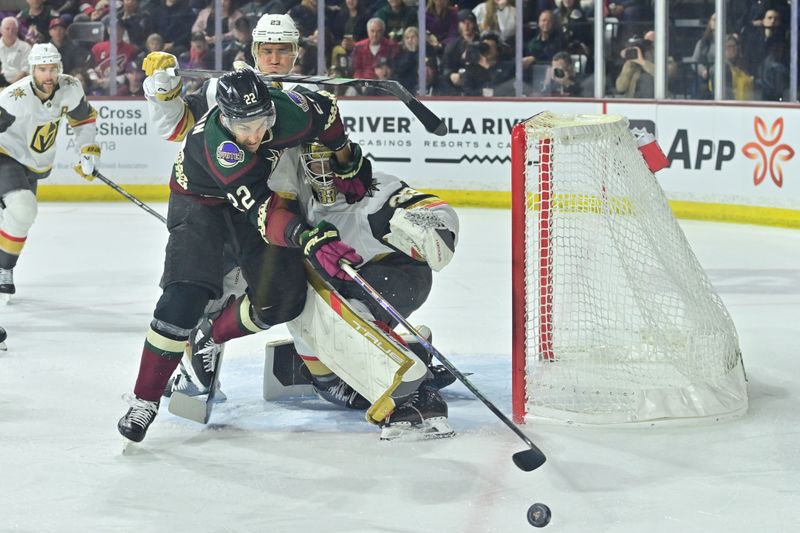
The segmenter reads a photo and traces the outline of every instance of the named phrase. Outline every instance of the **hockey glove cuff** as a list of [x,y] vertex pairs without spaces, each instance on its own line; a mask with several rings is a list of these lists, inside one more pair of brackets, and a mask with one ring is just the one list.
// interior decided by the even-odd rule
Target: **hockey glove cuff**
[[357,265],[363,261],[360,255],[351,247],[341,241],[337,227],[323,220],[315,227],[300,234],[300,243],[304,253],[316,270],[328,279],[336,278],[347,281],[352,280],[340,267],[340,261],[345,261],[352,265]]
[[101,152],[100,146],[96,144],[81,146],[80,153],[80,158],[78,163],[73,169],[83,178],[91,182],[95,178],[94,173],[97,160],[100,156]]
[[339,164],[334,155],[331,158],[331,168],[335,174],[333,178],[334,184],[337,190],[345,195],[346,203],[353,204],[361,200],[366,196],[372,196],[374,191],[377,190],[372,175],[371,161],[363,156],[359,145],[355,143],[350,143],[351,155],[351,160],[349,164],[345,165]]

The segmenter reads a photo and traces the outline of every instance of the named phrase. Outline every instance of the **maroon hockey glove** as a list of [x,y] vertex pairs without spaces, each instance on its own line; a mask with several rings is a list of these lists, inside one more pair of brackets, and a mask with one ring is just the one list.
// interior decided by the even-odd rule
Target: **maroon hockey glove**
[[355,266],[363,261],[353,248],[347,245],[340,240],[339,232],[335,226],[323,220],[315,227],[302,233],[300,237],[300,244],[306,257],[310,260],[315,269],[329,279],[336,278],[347,281],[352,281],[351,277],[342,270],[339,263],[343,260]]
[[352,155],[349,165],[340,165],[334,156],[331,157],[331,168],[335,174],[333,178],[336,189],[344,195],[348,204],[353,204],[361,200],[366,196],[371,196],[376,189],[372,175],[371,162],[366,158],[362,156],[362,152],[360,146],[355,143],[350,143]]

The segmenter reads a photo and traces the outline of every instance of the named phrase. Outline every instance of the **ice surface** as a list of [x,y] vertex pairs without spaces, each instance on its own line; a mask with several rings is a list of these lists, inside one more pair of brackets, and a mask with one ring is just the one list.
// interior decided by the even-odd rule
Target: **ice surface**
[[[524,445],[460,384],[445,391],[457,438],[430,442],[384,443],[358,413],[341,411],[313,398],[270,404],[260,399],[264,342],[287,335],[283,328],[229,343],[221,381],[229,402],[217,406],[207,427],[176,418],[163,407],[143,444],[126,456],[115,423],[127,408],[119,396],[133,387],[144,337],[157,296],[166,235],[162,223],[130,204],[43,204],[15,275],[18,293],[11,305],[0,309],[0,324],[8,330],[8,352],[0,352],[0,531],[37,532],[256,532],[450,532],[469,533],[533,531],[525,519],[532,502],[547,502],[554,514],[548,532],[800,532],[800,266],[800,231],[696,222],[681,224],[737,324],[750,383],[751,409],[740,421],[684,429],[616,430],[537,425],[523,428],[550,457],[541,469],[527,474],[514,467],[510,456]],[[510,212],[461,208],[461,244],[450,267],[437,275],[430,301],[411,320],[432,327],[436,347],[472,376],[473,382],[505,411],[510,412]]]

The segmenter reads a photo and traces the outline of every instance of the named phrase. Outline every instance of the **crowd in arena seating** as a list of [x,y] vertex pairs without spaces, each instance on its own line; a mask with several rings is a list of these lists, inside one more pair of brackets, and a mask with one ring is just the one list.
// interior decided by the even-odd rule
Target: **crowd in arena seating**
[[[459,1],[427,0],[425,13],[425,94],[448,96],[514,96],[516,92],[516,17],[522,16],[523,39],[522,64],[523,94],[531,96],[594,96],[594,0],[525,0],[516,4],[513,0]],[[117,1],[116,94],[141,96],[141,61],[149,51],[162,50],[175,54],[184,68],[214,68],[214,48],[220,41],[215,34],[214,0],[26,0],[27,7],[18,12],[0,12],[0,88],[26,74],[24,59],[32,43],[51,41],[61,51],[65,71],[81,79],[89,95],[108,94],[111,74],[110,1]],[[318,0],[222,0],[222,69],[230,69],[236,59],[251,63],[251,31],[259,17],[266,13],[290,13],[301,34],[300,54],[295,68],[297,73],[317,74],[318,39],[324,38],[328,74],[339,76],[398,80],[412,92],[418,91],[419,57],[418,3],[426,0],[330,0],[325,3],[326,28],[321,32],[317,29]],[[744,0],[732,3],[727,12],[725,46],[725,94],[728,99],[786,100],[789,94],[789,0]],[[607,96],[652,98],[654,94],[653,0],[605,0],[602,7],[611,29],[604,66]],[[713,93],[715,15],[705,12],[714,3],[690,1],[683,4],[697,8],[687,15],[700,35],[687,40],[688,30],[670,30],[667,67],[668,87],[670,97],[711,98]],[[673,24],[681,13],[669,12]]]

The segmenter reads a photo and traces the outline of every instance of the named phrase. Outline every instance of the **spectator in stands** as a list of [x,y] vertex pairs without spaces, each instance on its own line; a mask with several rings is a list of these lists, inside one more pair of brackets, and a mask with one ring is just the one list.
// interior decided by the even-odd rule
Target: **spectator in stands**
[[251,26],[253,21],[257,21],[263,14],[283,14],[287,12],[289,7],[283,0],[252,0],[239,8],[239,10],[243,16],[251,20]]
[[509,61],[502,61],[500,48],[502,42],[497,34],[491,32],[483,34],[478,42],[469,43],[464,53],[464,67],[450,77],[451,81],[463,96],[509,96],[514,94],[513,83],[509,83],[514,77],[514,64]]
[[213,67],[213,59],[206,36],[203,32],[194,32],[191,37],[189,50],[179,56],[179,63],[183,68],[194,69],[209,69]]
[[288,13],[296,24],[297,28],[300,33],[301,37],[310,37],[317,29],[317,0],[302,0],[299,4],[291,8]]
[[15,17],[5,17],[0,24],[0,87],[10,85],[28,74],[29,68],[27,58],[31,49],[31,45],[18,38],[19,26]]
[[[200,33],[204,33],[209,44],[213,44],[215,40],[215,18],[214,11],[215,1],[211,0],[209,6],[204,8],[199,11],[192,27],[192,34]],[[241,12],[233,7],[233,0],[222,0],[222,24],[223,40],[230,40],[233,36],[233,26],[236,20],[242,16]]]
[[786,40],[781,17],[777,10],[769,9],[764,13],[760,25],[755,27],[744,37],[744,55],[747,68],[750,73],[757,74],[762,70],[762,66],[766,57],[773,53],[775,48],[779,54],[786,45]]
[[454,82],[458,79],[454,75],[461,69],[465,68],[464,54],[470,43],[476,42],[478,37],[477,20],[473,12],[467,9],[458,12],[458,25],[459,37],[449,42],[445,48],[442,59],[441,71],[443,76],[453,84],[453,91],[457,87]]
[[[93,60],[93,70],[98,78],[93,80],[96,87],[107,92],[109,86],[111,74],[110,40],[109,39],[96,43],[91,49],[91,53]],[[124,31],[117,34],[117,54],[115,61],[117,68],[116,83],[120,84],[124,82],[124,65],[135,59],[139,51],[135,45],[122,41]]]
[[367,38],[366,26],[369,16],[362,0],[345,0],[345,5],[331,16],[330,27],[333,33],[335,41],[341,41],[347,34],[356,42]]
[[191,28],[194,18],[191,10],[186,0],[161,0],[158,4],[151,7],[151,14],[150,21],[152,30],[165,38],[164,51],[177,55],[188,49],[191,32]]
[[[389,80],[393,79],[393,69],[392,60],[387,57],[377,57],[373,68],[374,74],[371,79],[382,80]],[[386,96],[386,93],[374,87],[367,87],[361,92],[365,96]]]
[[149,13],[140,9],[139,4],[139,0],[123,0],[122,5],[122,9],[118,12],[119,28],[127,33],[127,42],[128,42],[140,48],[144,47],[146,38],[150,33],[150,17]]
[[[715,54],[714,37],[716,26],[716,12],[710,16],[703,34],[696,43],[691,59],[695,66],[700,88],[698,96],[702,98],[706,98],[710,96],[709,87],[709,82],[713,75],[713,69],[715,61]],[[738,41],[735,46],[738,50]]]
[[418,43],[419,35],[418,28],[411,26],[405,29],[399,51],[394,62],[394,78],[413,94],[416,92],[418,84]]
[[552,11],[544,11],[539,15],[538,22],[538,27],[533,37],[526,45],[525,50],[526,54],[522,61],[523,67],[526,69],[535,63],[549,64],[556,53],[566,50],[567,44],[564,34],[558,24]]
[[481,32],[491,32],[499,35],[502,40],[510,43],[514,38],[516,27],[516,10],[513,4],[508,0],[488,0],[477,5],[473,10],[477,20],[478,27]]
[[118,89],[117,96],[134,97],[144,97],[143,86],[144,76],[145,78],[144,72],[141,67],[141,63],[137,61],[133,61],[128,63],[125,69],[125,81]]
[[77,79],[81,84],[84,90],[84,93],[88,96],[95,96],[103,93],[95,87],[92,77],[87,69],[81,68],[72,70],[68,73]]
[[[653,44],[655,40],[655,31],[649,30],[642,39],[635,36],[628,40],[628,46],[619,53],[625,61],[621,71],[615,82],[617,92],[623,96],[637,98],[654,98],[654,76],[655,70]],[[667,57],[667,78],[668,84],[674,78],[677,71],[676,63],[672,57]]]
[[75,15],[74,20],[76,22],[99,22],[108,14],[109,10],[108,0],[81,0],[79,4],[79,13]]
[[333,47],[331,54],[331,62],[330,75],[340,77],[352,77],[352,67],[351,54],[355,44],[353,36],[349,34],[345,34],[342,39],[340,44]]
[[393,59],[397,53],[397,44],[385,37],[385,26],[383,20],[379,18],[372,18],[367,23],[368,38],[355,43],[351,57],[351,63],[354,77],[359,78],[373,79],[375,75],[374,66],[378,58],[385,57],[389,59]]
[[559,96],[579,97],[582,93],[582,88],[581,81],[575,71],[571,56],[566,52],[558,52],[553,58],[545,80],[545,85],[543,91],[544,96]]
[[16,17],[26,41],[30,44],[45,42],[47,39],[49,24],[52,14],[45,0],[27,0],[27,7],[21,10]]
[[[752,100],[754,95],[754,77],[746,71],[743,57],[741,53],[740,40],[736,34],[728,34],[726,38],[725,49],[725,60],[726,64],[725,75],[725,89],[724,98],[738,100]],[[714,90],[713,79],[713,72],[708,75],[707,88],[712,95]]]
[[417,25],[417,15],[415,10],[405,5],[404,0],[388,0],[388,5],[378,10],[375,16],[384,21],[386,34],[388,38],[397,42],[402,40],[404,34],[405,28]]
[[233,61],[243,61],[252,66],[254,65],[251,52],[252,42],[252,29],[251,24],[248,18],[242,16],[234,22],[233,39],[230,43],[226,45],[223,51],[223,68],[230,71],[233,67]]
[[453,94],[453,88],[450,82],[441,75],[436,57],[431,56],[426,58],[426,77],[425,94],[429,96],[448,96]]
[[71,72],[78,68],[85,68],[90,64],[92,57],[88,50],[67,38],[66,33],[66,26],[64,22],[61,18],[53,18],[49,24],[49,30],[50,42],[55,45],[61,55],[64,72]]
[[589,21],[578,0],[560,0],[560,6],[557,11],[558,21],[559,26],[563,28],[566,35],[566,39],[569,44],[576,42],[580,43],[586,56],[593,47],[593,23]]
[[652,21],[653,17],[652,4],[652,0],[618,0],[620,1],[608,3],[608,16],[616,18],[623,22],[639,22]]
[[450,0],[428,0],[426,14],[426,30],[431,36],[435,37],[437,44],[445,45],[451,40],[458,38],[458,14],[457,10],[452,4]]
[[[56,0],[50,3],[51,7],[51,13],[53,17],[59,17],[66,16],[66,20],[72,21],[74,17],[79,11],[80,0]],[[86,95],[90,94],[85,92]]]

